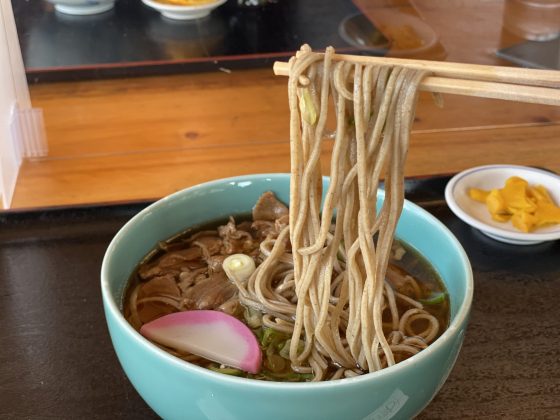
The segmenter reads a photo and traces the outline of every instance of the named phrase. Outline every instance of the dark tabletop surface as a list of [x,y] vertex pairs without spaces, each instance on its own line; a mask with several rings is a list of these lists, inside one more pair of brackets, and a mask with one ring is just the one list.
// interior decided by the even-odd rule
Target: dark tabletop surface
[[335,1],[309,0],[269,1],[263,7],[239,7],[236,0],[231,0],[213,11],[208,17],[191,21],[175,21],[162,17],[159,12],[145,5],[139,0],[119,0],[111,11],[91,16],[74,16],[60,13],[44,0],[12,0],[15,18],[24,61],[30,82],[154,74],[179,73],[223,68],[234,69],[270,65],[274,58],[291,55],[305,41],[318,50],[332,44],[339,51],[349,50],[350,45],[341,38],[339,27],[344,18],[361,13],[351,0],[339,0]]
[[[111,344],[102,309],[99,275],[102,256],[110,240],[123,223],[148,203],[100,207],[57,209],[31,212],[0,212],[0,385],[0,419],[74,418],[145,419],[156,417],[131,386],[119,365]],[[552,419],[560,417],[560,241],[531,246],[517,246],[501,244],[470,228],[450,213],[441,196],[447,177],[408,181],[409,198],[421,204],[447,225],[461,241],[472,262],[475,280],[475,292],[470,325],[457,364],[440,392],[419,418],[424,419],[479,418]]]

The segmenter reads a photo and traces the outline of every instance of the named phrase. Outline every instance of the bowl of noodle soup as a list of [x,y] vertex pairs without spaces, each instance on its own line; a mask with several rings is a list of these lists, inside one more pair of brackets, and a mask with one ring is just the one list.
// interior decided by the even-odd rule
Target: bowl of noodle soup
[[[130,275],[141,260],[159,241],[167,239],[189,227],[250,212],[254,204],[265,191],[272,191],[283,203],[290,204],[290,174],[264,174],[243,176],[215,181],[195,186],[166,197],[150,206],[131,219],[116,235],[106,252],[101,273],[101,286],[105,313],[112,341],[119,360],[128,378],[148,405],[163,418],[197,418],[236,419],[268,418],[272,419],[299,418],[345,419],[409,418],[419,413],[433,398],[448,376],[458,356],[467,326],[473,291],[472,271],[467,256],[458,241],[444,225],[420,207],[406,201],[396,229],[396,237],[423,255],[440,275],[449,296],[450,318],[448,328],[425,349],[404,361],[371,373],[331,381],[298,383],[270,382],[224,375],[179,359],[142,337],[127,321],[122,313],[124,296]],[[381,190],[377,197],[378,211],[383,206],[384,194]],[[328,191],[329,179],[323,178],[322,192]]]

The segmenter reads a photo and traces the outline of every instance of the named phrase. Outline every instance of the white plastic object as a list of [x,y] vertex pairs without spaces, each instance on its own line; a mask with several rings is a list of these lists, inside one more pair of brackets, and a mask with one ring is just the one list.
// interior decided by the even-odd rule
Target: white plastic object
[[0,194],[4,208],[9,208],[13,195],[22,158],[29,157],[39,157],[47,154],[47,146],[41,109],[32,108],[13,12],[10,1],[1,1],[0,6]]

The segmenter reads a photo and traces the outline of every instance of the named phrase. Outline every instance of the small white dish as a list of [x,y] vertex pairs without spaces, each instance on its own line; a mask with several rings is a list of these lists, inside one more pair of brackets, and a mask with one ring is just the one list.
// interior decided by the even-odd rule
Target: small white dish
[[54,5],[56,11],[65,14],[81,16],[97,14],[105,12],[112,9],[114,6],[115,0],[47,0]]
[[154,0],[141,0],[144,4],[161,12],[162,15],[170,19],[179,20],[190,20],[203,18],[210,14],[212,10],[225,3],[228,0],[218,0],[205,4],[194,6],[185,6],[168,4],[164,4]]
[[554,174],[544,170],[528,167],[513,165],[487,165],[473,168],[462,172],[454,176],[447,185],[445,191],[445,198],[448,205],[455,215],[468,224],[474,227],[493,239],[510,244],[523,245],[530,245],[560,239],[560,225],[552,225],[540,228],[532,232],[526,233],[519,231],[509,222],[501,223],[493,220],[485,205],[470,198],[468,194],[468,188],[492,189],[504,187],[506,179],[512,176],[519,176],[528,181],[530,185],[543,185],[549,192],[556,204],[560,203],[560,176]]

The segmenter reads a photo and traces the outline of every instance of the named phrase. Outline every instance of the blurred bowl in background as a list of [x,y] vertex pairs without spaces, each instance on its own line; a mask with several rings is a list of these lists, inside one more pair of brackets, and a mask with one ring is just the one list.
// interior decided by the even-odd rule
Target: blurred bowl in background
[[352,46],[367,51],[372,54],[384,55],[389,51],[390,42],[380,30],[362,13],[358,13],[345,17],[339,25],[339,34],[343,40]]
[[102,13],[112,9],[114,6],[115,0],[46,0],[54,5],[56,11],[66,14],[75,15],[89,15]]
[[371,17],[375,25],[389,41],[389,47],[388,55],[395,57],[401,57],[412,58],[425,53],[431,50],[437,45],[439,38],[435,31],[424,21],[420,18],[416,16],[387,9],[383,9],[372,12]]
[[186,6],[162,3],[155,0],[141,0],[144,4],[159,11],[165,17],[176,20],[186,20],[199,19],[208,16],[212,10],[225,3],[228,0],[219,0],[211,1],[208,3],[198,5]]

